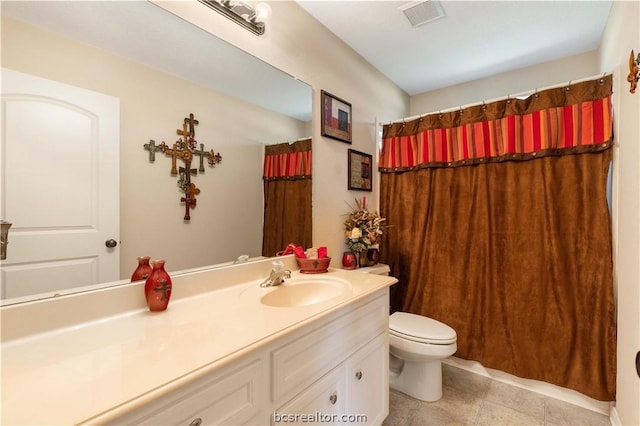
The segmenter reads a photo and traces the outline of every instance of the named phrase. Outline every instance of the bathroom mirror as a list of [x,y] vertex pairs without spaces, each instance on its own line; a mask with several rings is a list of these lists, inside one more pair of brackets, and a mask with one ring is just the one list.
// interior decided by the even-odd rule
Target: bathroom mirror
[[[262,231],[262,153],[264,144],[290,142],[310,135],[312,91],[310,86],[147,1],[117,2],[80,2],[74,1],[44,2],[2,1],[0,5],[2,16],[2,66],[11,69],[120,98],[120,232],[117,252],[120,257],[120,279],[105,285],[127,282],[136,265],[136,257],[144,255],[167,259],[167,270],[173,272],[232,262],[240,256],[259,257],[261,253]],[[180,202],[175,179],[168,176],[171,160],[158,155],[152,164],[142,146],[153,139],[158,143],[164,140],[169,144],[177,141],[176,130],[191,112],[200,122],[195,139],[222,154],[222,162],[197,177],[201,193],[189,224],[183,221],[184,206]],[[90,286],[39,294],[37,298],[97,288]],[[34,298],[3,296],[2,305]],[[12,231],[19,232],[19,221],[7,219],[15,223]],[[12,236],[10,232],[8,252],[10,258]]]

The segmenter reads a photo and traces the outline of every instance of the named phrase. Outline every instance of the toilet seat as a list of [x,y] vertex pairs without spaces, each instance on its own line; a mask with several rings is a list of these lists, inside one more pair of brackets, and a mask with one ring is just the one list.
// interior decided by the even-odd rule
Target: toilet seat
[[455,331],[450,327],[434,319],[415,314],[403,312],[396,312],[390,316],[389,323],[389,330],[391,335],[404,339],[419,343],[435,345],[449,345],[456,342],[457,338]]

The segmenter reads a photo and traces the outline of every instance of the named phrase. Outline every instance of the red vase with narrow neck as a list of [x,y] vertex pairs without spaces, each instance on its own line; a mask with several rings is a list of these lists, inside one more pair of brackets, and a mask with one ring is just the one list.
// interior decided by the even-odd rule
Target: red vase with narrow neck
[[131,282],[143,280],[146,280],[149,276],[152,270],[150,263],[150,256],[142,256],[137,258],[138,264],[137,268],[134,271],[131,277]]
[[149,310],[154,312],[166,310],[171,296],[172,288],[172,282],[171,278],[164,268],[165,262],[164,260],[157,260],[152,262],[152,270],[149,276],[146,280],[145,287],[145,296]]

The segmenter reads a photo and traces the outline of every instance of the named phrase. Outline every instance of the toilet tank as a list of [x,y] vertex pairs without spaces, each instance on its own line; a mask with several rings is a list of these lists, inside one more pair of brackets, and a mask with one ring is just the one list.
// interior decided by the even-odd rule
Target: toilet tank
[[360,272],[374,274],[379,275],[388,276],[390,272],[390,268],[387,264],[378,263],[378,264],[371,266],[360,268],[357,270]]
[[[371,266],[360,268],[356,270],[360,272],[386,276],[390,275],[390,268],[387,264],[379,263],[378,264]],[[389,314],[393,313],[393,309],[391,305],[389,307]]]

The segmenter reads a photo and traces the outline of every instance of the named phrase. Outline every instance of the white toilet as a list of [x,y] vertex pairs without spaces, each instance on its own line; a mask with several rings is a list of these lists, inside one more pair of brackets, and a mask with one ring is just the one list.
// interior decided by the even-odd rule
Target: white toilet
[[[457,349],[457,338],[455,330],[445,324],[430,318],[419,315],[403,312],[395,312],[389,317],[390,345],[389,367],[390,371],[389,383],[391,388],[399,391],[418,399],[426,401],[438,401],[442,396],[442,369],[441,360],[454,354]],[[378,264],[371,267],[359,268],[361,272],[380,275],[388,275],[390,271],[389,265]]]
[[391,315],[389,320],[390,342],[390,387],[415,398],[426,401],[436,401],[442,397],[442,369],[441,360],[454,354],[457,349],[456,342],[457,338],[455,330],[439,321],[419,315],[403,312],[396,312]]

